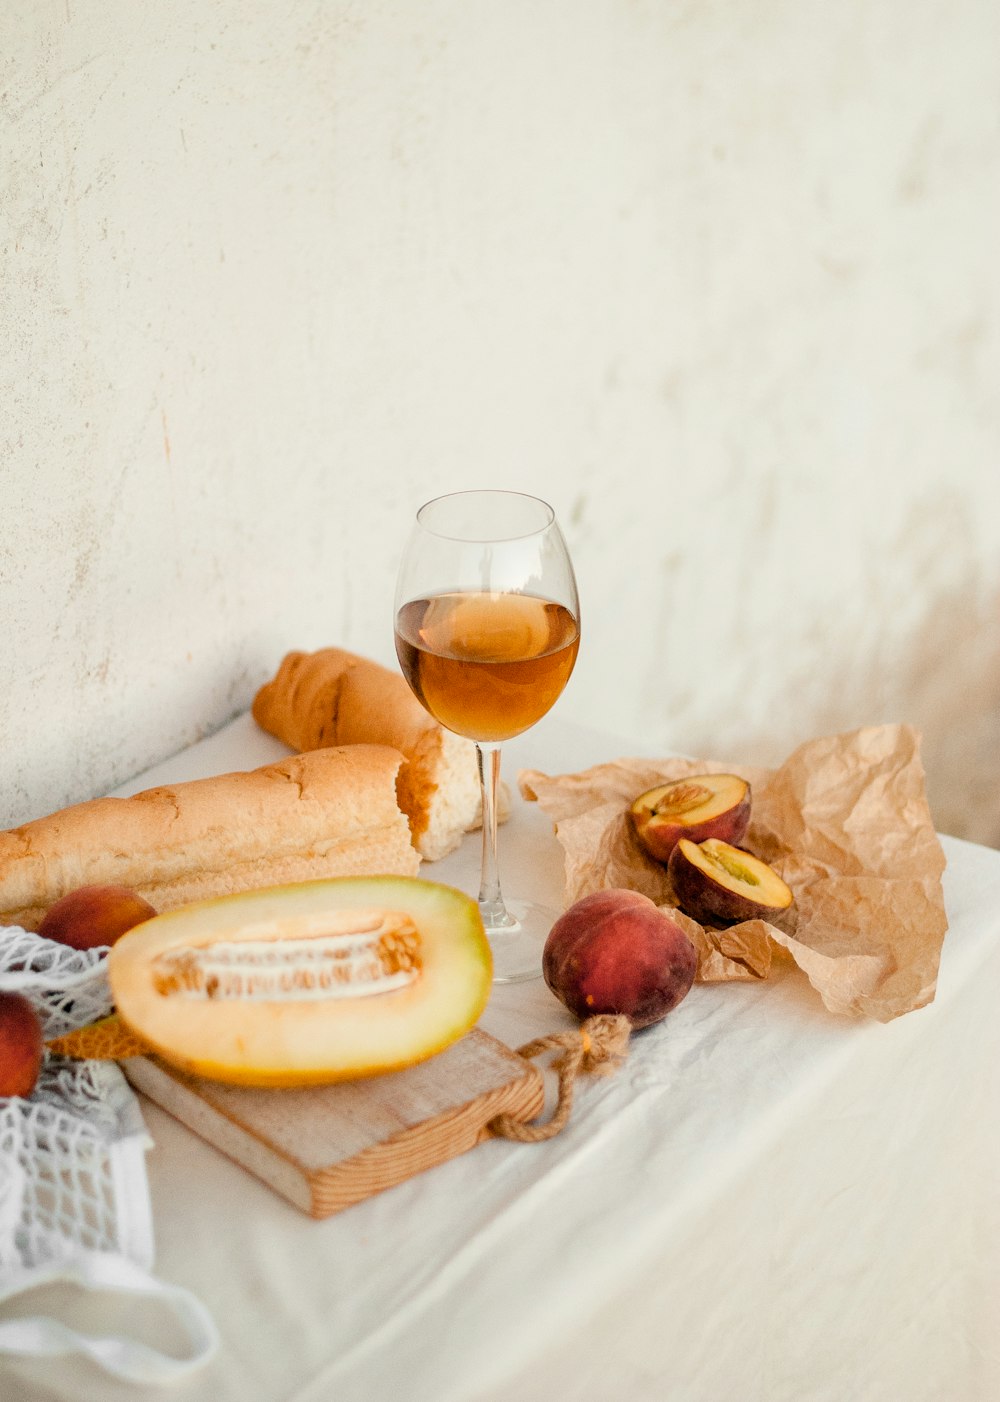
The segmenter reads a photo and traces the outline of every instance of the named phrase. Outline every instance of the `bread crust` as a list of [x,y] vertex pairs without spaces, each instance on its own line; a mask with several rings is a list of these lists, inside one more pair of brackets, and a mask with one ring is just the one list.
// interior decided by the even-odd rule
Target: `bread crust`
[[[400,674],[346,650],[330,647],[308,653],[294,650],[284,657],[275,676],[259,689],[251,709],[257,724],[293,748],[303,752],[320,745],[383,744],[397,748],[407,760],[397,783],[398,802],[409,819],[414,846],[428,860],[436,860],[455,848],[465,833],[481,822],[480,788],[474,743],[445,730],[424,709]],[[504,794],[500,796],[500,818],[506,817],[510,807]]]
[[372,661],[344,650],[331,647],[308,653],[293,650],[284,657],[274,678],[259,689],[251,710],[258,724],[300,752],[320,747],[365,743],[390,745],[408,758],[441,729],[411,692],[402,676]]
[[396,801],[395,784],[403,756],[386,746],[354,745],[317,749],[256,769],[149,789],[128,798],[97,798],[62,810],[0,834],[0,922],[35,929],[49,905],[73,889],[93,883],[130,886],[161,911],[202,898],[291,881],[351,874],[416,874],[420,860],[410,841],[408,824]]

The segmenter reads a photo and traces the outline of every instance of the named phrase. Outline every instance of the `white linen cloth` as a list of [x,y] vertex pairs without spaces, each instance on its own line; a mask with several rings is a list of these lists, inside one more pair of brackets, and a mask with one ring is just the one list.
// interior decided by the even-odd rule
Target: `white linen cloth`
[[[171,1356],[141,1340],[118,1335],[93,1337],[46,1313],[0,1318],[0,1354],[36,1356],[83,1353],[112,1376],[138,1383],[171,1382],[205,1363],[218,1343],[216,1330],[204,1307],[185,1290],[166,1285],[151,1274],[154,1256],[153,1226],[144,1157],[151,1144],[136,1097],[116,1063],[74,1060],[45,1053],[37,1084],[29,1097],[0,1097],[0,1305],[39,1288],[67,1282],[88,1291],[119,1292],[167,1304],[187,1333],[190,1349],[182,1356]],[[36,1008],[47,1040],[86,1025],[110,1012],[112,1003],[105,970],[107,947],[80,952],[16,927],[0,928],[0,990],[19,992]]]
[[[410,1402],[729,1402],[994,1402],[1000,1395],[1000,1046],[1000,853],[946,839],[945,897],[950,922],[935,1002],[888,1025],[835,1018],[793,968],[762,984],[698,985],[663,1022],[633,1036],[627,1063],[614,1077],[579,1081],[571,1123],[556,1139],[532,1147],[495,1140],[324,1222],[310,1220],[154,1106],[143,1104],[156,1145],[147,1161],[161,1271],[207,1303],[222,1333],[217,1357],[170,1392],[180,1402],[378,1402],[398,1395]],[[563,857],[545,816],[518,800],[500,838],[503,885],[510,894],[560,901]],[[504,772],[511,781],[522,764],[558,774],[641,750],[625,741],[570,728],[555,715],[505,749]],[[263,763],[285,751],[245,718],[130,787]],[[541,981],[496,987],[481,1025],[510,1045],[575,1024]],[[105,1402],[108,1384],[97,1371],[52,1360],[16,1363],[5,1397]],[[479,839],[471,836],[451,858],[424,868],[425,876],[476,889]]]

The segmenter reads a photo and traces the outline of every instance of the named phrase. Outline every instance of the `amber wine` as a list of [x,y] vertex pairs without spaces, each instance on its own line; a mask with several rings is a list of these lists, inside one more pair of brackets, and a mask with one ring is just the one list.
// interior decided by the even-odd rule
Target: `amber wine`
[[512,593],[454,592],[408,602],[398,611],[395,628],[396,649],[401,668],[412,690],[435,719],[454,732],[479,741],[503,741],[528,729],[550,709],[565,687],[575,664],[579,646],[579,624],[565,606],[536,597]]

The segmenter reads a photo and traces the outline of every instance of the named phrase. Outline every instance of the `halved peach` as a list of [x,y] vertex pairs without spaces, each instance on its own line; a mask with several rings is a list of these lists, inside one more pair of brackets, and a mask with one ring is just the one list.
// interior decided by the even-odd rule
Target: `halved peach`
[[698,843],[713,837],[736,845],[741,841],[748,829],[751,807],[751,789],[748,782],[733,774],[701,774],[661,785],[647,791],[634,800],[628,812],[638,839],[652,859],[666,863],[681,837]]
[[777,873],[767,864],[744,850],[717,839],[709,839],[699,845],[682,837],[671,854],[668,869],[678,904],[683,911],[703,924],[736,922],[755,919],[771,920],[793,904],[793,892]]

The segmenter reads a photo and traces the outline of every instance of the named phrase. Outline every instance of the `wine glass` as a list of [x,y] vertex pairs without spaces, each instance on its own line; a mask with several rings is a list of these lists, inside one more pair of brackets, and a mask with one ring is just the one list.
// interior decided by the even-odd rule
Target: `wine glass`
[[542,942],[558,913],[529,902],[503,900],[498,867],[496,801],[502,742],[528,729],[553,706],[571,675],[579,648],[579,605],[572,563],[551,506],[536,497],[503,490],[478,490],[440,496],[421,507],[399,568],[395,604],[395,648],[406,681],[427,711],[445,728],[475,741],[482,789],[483,841],[479,907],[493,952],[495,981],[512,982],[539,976]]

